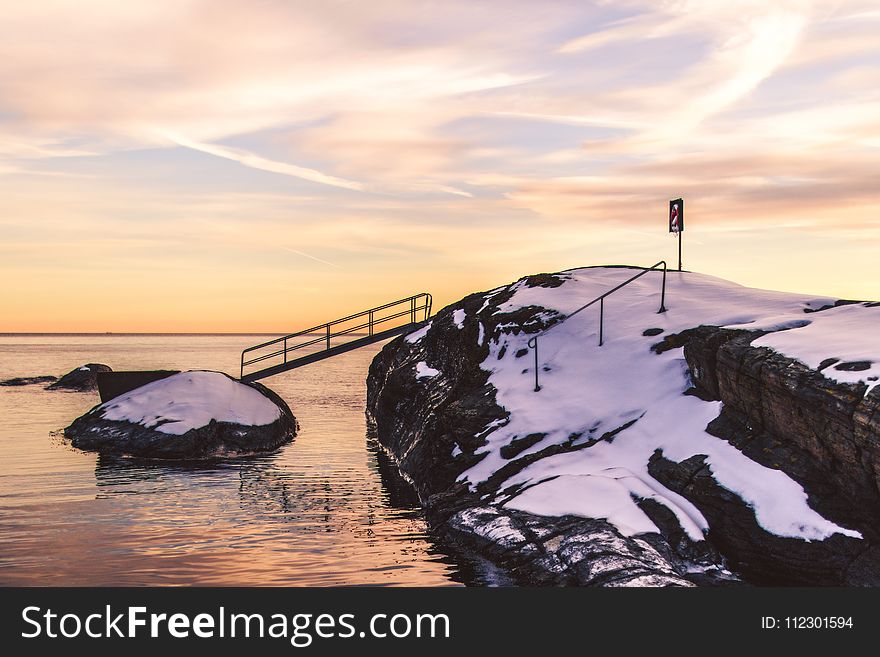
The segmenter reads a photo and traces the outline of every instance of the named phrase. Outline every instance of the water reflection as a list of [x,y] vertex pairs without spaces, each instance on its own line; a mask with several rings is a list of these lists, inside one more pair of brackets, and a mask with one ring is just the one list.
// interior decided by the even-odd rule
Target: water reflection
[[[207,546],[220,544],[239,550],[281,540],[289,542],[278,551],[294,550],[320,558],[326,554],[325,539],[315,539],[318,534],[338,534],[337,550],[352,557],[368,553],[361,568],[368,583],[383,573],[382,578],[423,566],[425,558],[448,570],[450,580],[467,584],[481,582],[485,569],[469,557],[453,554],[429,541],[417,493],[399,473],[396,465],[372,439],[365,439],[367,466],[378,476],[379,490],[370,489],[353,471],[349,477],[332,470],[316,473],[300,461],[297,468],[283,453],[196,461],[169,461],[105,455],[97,456],[95,468],[96,499],[127,501],[131,526],[150,526],[154,532],[157,525],[170,520],[176,532],[198,532],[203,556]],[[170,498],[176,499],[177,514],[168,514],[167,505]],[[328,569],[334,564],[325,562],[320,568]]]
[[[38,389],[0,394],[0,413],[13,420],[0,428],[0,449],[5,461],[0,477],[0,584],[39,585],[444,585],[493,581],[467,559],[452,559],[426,526],[414,491],[399,475],[394,464],[367,438],[363,407],[365,373],[374,352],[365,349],[315,365],[308,375],[283,375],[272,379],[272,388],[290,403],[304,428],[294,442],[271,454],[193,462],[174,462],[103,456],[79,452],[46,437],[97,402],[89,395],[60,395]],[[77,337],[71,345],[57,339],[33,352],[29,368],[49,372],[70,370],[69,359],[106,362],[118,369],[201,367],[221,370],[223,359],[237,351],[231,337],[152,338],[157,350],[146,349],[143,336],[122,336],[93,341]],[[156,352],[167,360],[154,362]]]
[[372,455],[375,463],[375,469],[380,478],[383,488],[387,495],[387,503],[392,507],[403,510],[420,510],[420,502],[418,494],[414,487],[402,476],[396,464],[386,453],[374,438],[368,438],[367,445],[368,452]]

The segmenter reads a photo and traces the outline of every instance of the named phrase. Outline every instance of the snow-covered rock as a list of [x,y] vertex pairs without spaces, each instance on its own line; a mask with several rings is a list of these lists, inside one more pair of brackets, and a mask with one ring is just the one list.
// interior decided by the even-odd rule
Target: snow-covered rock
[[187,371],[147,384],[95,407],[65,429],[65,435],[75,447],[104,453],[125,454],[156,458],[202,458],[259,452],[272,450],[293,439],[298,429],[297,422],[286,403],[272,391],[259,383],[242,383],[222,373],[207,371]]
[[[754,581],[789,583],[880,583],[880,557],[877,553],[880,507],[880,388],[876,388],[880,366],[880,306],[747,288],[701,274],[668,272],[665,313],[659,313],[661,272],[650,272],[605,300],[604,345],[598,346],[598,305],[576,315],[572,312],[636,273],[631,268],[596,267],[525,278],[509,286],[471,296],[441,311],[416,340],[393,340],[374,361],[368,384],[368,408],[381,440],[413,481],[434,517],[448,524],[465,507],[491,508],[522,526],[524,517],[589,519],[620,538],[621,549],[635,549],[631,541],[649,538],[677,577],[694,580],[693,572],[723,572],[725,557]],[[429,363],[444,375],[413,381],[413,363]],[[521,571],[530,558],[518,547],[505,551]],[[535,391],[535,359],[528,340],[537,336],[540,391]],[[584,581],[569,566],[563,579]],[[670,570],[658,569],[653,575],[668,579]],[[484,543],[487,533],[469,532]]]

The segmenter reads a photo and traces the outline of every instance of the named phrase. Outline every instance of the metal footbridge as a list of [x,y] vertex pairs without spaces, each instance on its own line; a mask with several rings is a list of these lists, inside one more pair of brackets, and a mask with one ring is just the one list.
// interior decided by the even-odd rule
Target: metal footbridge
[[422,293],[376,307],[246,348],[241,352],[241,381],[253,381],[277,374],[328,358],[408,332],[426,322],[431,317],[432,297],[427,293]]

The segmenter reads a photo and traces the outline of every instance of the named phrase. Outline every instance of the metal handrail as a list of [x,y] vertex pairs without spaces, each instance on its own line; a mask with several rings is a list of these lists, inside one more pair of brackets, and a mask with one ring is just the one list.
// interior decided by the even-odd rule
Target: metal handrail
[[[665,295],[667,264],[665,260],[661,260],[650,267],[642,268],[642,271],[568,314],[563,321],[565,321],[598,302],[600,306],[599,325],[599,347],[603,346],[604,326],[604,299],[644,275],[662,265],[661,301],[658,314],[666,312],[665,301]],[[528,340],[527,345],[534,350],[535,370],[535,393],[541,389],[539,383],[538,348],[538,338],[544,335],[562,322],[560,322],[540,332]]]
[[[393,302],[388,303],[316,326],[264,342],[242,350],[240,375],[244,377],[244,367],[276,357],[283,357],[283,364],[288,362],[287,353],[322,342],[326,343],[325,349],[330,350],[332,338],[350,334],[366,329],[369,336],[373,336],[375,326],[409,315],[411,324],[417,323],[417,316],[424,312],[423,320],[430,318],[432,306],[432,295],[428,293],[422,293]],[[333,326],[360,318],[367,317],[367,321],[335,332],[331,331]],[[246,360],[246,354],[278,344],[278,349]],[[409,304],[408,308],[394,312],[389,315],[376,317],[376,314],[402,304]],[[292,345],[288,345],[289,340],[306,336],[312,336],[320,333],[319,337]]]

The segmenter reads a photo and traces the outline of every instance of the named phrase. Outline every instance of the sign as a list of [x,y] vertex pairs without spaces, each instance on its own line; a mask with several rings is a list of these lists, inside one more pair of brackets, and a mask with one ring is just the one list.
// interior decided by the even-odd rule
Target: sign
[[669,201],[669,232],[674,233],[680,233],[684,231],[684,203],[682,198]]

